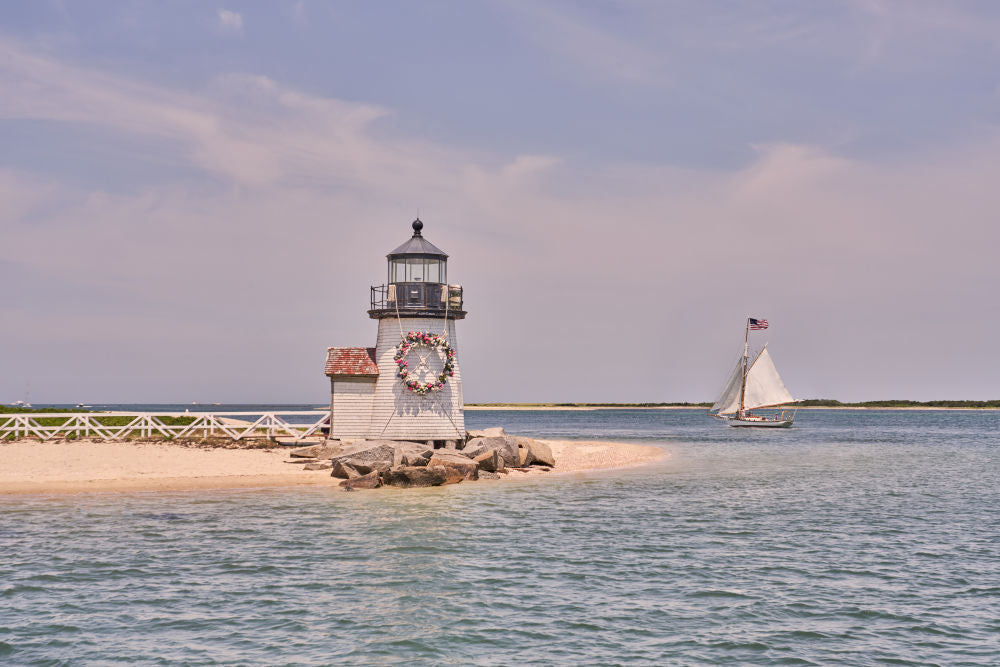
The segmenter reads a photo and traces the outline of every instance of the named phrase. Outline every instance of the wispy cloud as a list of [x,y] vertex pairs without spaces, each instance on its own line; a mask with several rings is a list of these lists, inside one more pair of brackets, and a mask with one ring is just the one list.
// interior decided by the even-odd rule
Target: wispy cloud
[[621,81],[651,85],[667,83],[670,77],[668,63],[657,52],[586,17],[581,11],[570,8],[561,8],[545,3],[527,3],[515,2],[504,5],[522,32],[543,49],[554,53],[578,70],[586,77],[606,81]]
[[0,40],[0,51],[5,63],[0,69],[0,82],[7,94],[0,98],[0,117],[47,120],[103,126],[116,131],[151,137],[181,145],[193,163],[213,174],[238,183],[261,184],[309,171],[330,178],[362,178],[366,170],[396,160],[406,160],[403,147],[395,155],[365,137],[370,124],[387,112],[377,107],[309,96],[281,87],[265,77],[234,74],[216,79],[213,96],[199,96],[92,71],[33,54],[9,41]]
[[[264,400],[264,386],[286,400],[323,393],[316,352],[331,344],[363,344],[372,334],[363,310],[367,281],[381,279],[383,254],[405,235],[407,218],[420,207],[428,236],[452,253],[452,276],[466,284],[472,316],[462,326],[470,400],[707,398],[726,369],[734,322],[750,308],[774,320],[790,385],[800,394],[869,398],[898,394],[906,386],[971,386],[964,395],[984,397],[1000,369],[991,355],[974,364],[948,344],[959,320],[965,349],[992,349],[988,334],[1000,325],[996,311],[969,305],[992,303],[999,235],[992,212],[1000,209],[1000,139],[989,130],[974,145],[964,144],[891,165],[847,158],[795,141],[761,144],[752,163],[734,170],[701,170],[617,162],[588,167],[553,153],[492,154],[377,130],[394,118],[390,108],[304,93],[265,76],[242,74],[220,75],[198,93],[62,62],[9,40],[0,40],[0,118],[42,120],[85,133],[93,128],[178,149],[197,178],[194,185],[166,180],[125,192],[79,187],[58,174],[39,175],[13,169],[0,172],[0,274],[13,287],[0,309],[0,321],[20,323],[1,332],[3,347],[30,350],[4,368],[8,391],[30,376],[34,387],[74,387],[108,376],[106,399],[177,400],[199,366],[216,368],[220,398]],[[629,350],[664,349],[667,340],[678,355],[657,365],[634,365]],[[508,335],[512,321],[529,333],[536,355]],[[859,390],[856,379],[875,359],[880,367]],[[541,364],[529,396],[520,380]],[[615,341],[594,355],[594,340]],[[74,390],[57,398],[73,401],[86,394]],[[106,344],[104,357],[84,354]],[[248,373],[245,359],[263,360]]]
[[792,7],[770,3],[740,5],[628,2],[607,6],[557,2],[543,3],[501,2],[501,6],[520,32],[541,50],[572,65],[572,71],[580,77],[599,82],[614,82],[654,88],[674,85],[702,62],[725,61],[738,72],[746,65],[763,63],[771,52],[777,60],[772,65],[781,68],[799,58],[840,62],[863,68],[918,72],[929,64],[940,65],[975,43],[994,50],[1000,42],[1000,20],[958,3],[886,0],[853,0],[847,3],[825,6],[820,10],[809,4]]
[[242,15],[238,12],[221,8],[217,10],[217,26],[220,32],[237,34],[242,33],[244,25]]

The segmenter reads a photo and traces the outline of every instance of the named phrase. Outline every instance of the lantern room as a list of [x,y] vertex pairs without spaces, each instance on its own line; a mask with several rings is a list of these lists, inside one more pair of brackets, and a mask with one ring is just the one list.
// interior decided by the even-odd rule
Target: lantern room
[[374,319],[399,316],[415,316],[460,319],[464,318],[461,286],[447,284],[447,254],[422,237],[423,222],[418,219],[412,223],[413,234],[409,240],[388,254],[387,284],[371,287],[371,308],[368,314]]

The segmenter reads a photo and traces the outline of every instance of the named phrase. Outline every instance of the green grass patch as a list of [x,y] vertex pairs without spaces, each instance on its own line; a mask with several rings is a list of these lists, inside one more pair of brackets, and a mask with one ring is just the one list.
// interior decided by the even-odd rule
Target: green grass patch
[[93,411],[82,409],[45,408],[27,408],[15,406],[4,405],[0,404],[0,414],[37,413],[87,413]]

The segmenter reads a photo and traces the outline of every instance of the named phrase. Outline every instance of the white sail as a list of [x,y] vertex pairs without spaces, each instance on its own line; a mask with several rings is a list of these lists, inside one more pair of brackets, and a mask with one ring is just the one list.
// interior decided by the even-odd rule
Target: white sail
[[785,386],[765,346],[747,372],[744,402],[744,409],[750,409],[783,404],[796,401]]
[[721,414],[736,413],[739,408],[740,395],[742,383],[743,362],[742,357],[737,363],[730,378],[720,396],[711,409]]

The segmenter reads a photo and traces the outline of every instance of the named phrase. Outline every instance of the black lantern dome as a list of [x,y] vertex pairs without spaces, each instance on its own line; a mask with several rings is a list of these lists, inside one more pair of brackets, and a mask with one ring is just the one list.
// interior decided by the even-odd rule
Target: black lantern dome
[[464,318],[461,287],[447,284],[447,254],[422,237],[423,222],[418,218],[412,224],[413,233],[411,238],[388,254],[388,280],[386,285],[372,287],[372,307],[368,314],[375,319],[390,316],[428,317]]
[[423,223],[418,217],[411,225],[414,231],[412,237],[405,243],[401,245],[387,255],[390,260],[407,257],[432,258],[439,258],[443,260],[447,259],[448,255],[428,241],[423,238],[421,231],[423,227]]

